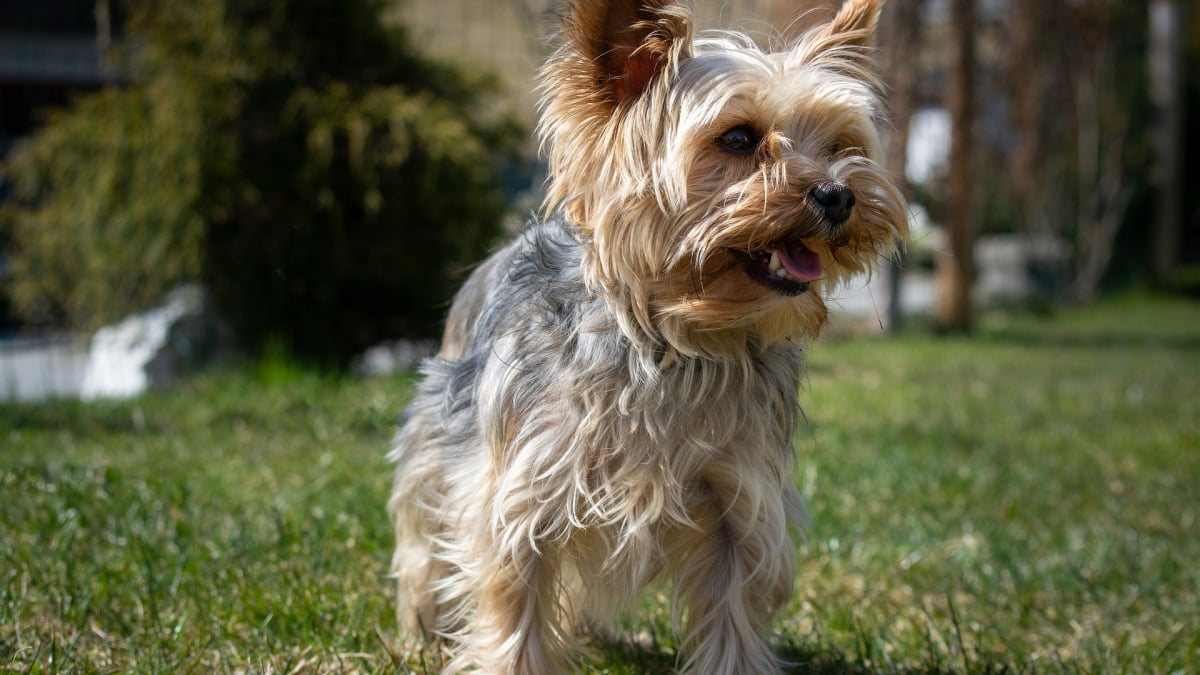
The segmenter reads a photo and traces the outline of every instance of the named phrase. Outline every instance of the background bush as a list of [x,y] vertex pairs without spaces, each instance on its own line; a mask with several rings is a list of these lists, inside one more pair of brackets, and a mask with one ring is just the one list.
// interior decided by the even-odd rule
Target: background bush
[[211,287],[220,308],[252,350],[272,340],[313,361],[339,361],[383,337],[432,334],[464,267],[481,257],[497,234],[505,205],[498,186],[504,163],[514,156],[520,134],[513,121],[486,108],[491,81],[416,54],[400,29],[383,24],[376,0],[201,0],[185,3],[136,3],[131,12],[124,86],[79,97],[70,109],[51,114],[39,133],[5,167],[19,205],[9,216],[14,240],[12,297],[26,317],[89,329],[150,305],[175,283],[200,278]]

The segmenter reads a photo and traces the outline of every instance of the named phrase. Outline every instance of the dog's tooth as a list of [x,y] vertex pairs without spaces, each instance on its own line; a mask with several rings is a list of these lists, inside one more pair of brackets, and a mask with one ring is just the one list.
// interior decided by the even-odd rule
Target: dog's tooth
[[773,273],[778,275],[779,273],[783,271],[778,251],[772,251],[769,262],[769,270]]

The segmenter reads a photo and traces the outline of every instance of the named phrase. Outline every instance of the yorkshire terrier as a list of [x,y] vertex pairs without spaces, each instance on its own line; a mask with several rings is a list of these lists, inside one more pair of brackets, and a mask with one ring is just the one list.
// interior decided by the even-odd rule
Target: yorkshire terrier
[[390,457],[399,464],[389,505],[398,537],[393,562],[400,626],[411,637],[435,636],[448,646],[448,671],[555,675],[574,668],[583,636],[607,630],[647,583],[660,579],[669,584],[685,671],[707,675],[779,672],[770,640],[773,617],[791,595],[795,573],[793,530],[804,514],[792,469],[804,345],[818,334],[828,315],[822,295],[890,252],[906,230],[905,202],[878,160],[879,82],[872,73],[871,44],[882,0],[847,0],[829,23],[814,27],[783,51],[767,52],[737,32],[694,40],[690,10],[670,0],[578,0],[564,12],[558,47],[541,70],[542,118],[537,130],[550,166],[544,219],[475,268],[450,308],[440,352],[428,363]]

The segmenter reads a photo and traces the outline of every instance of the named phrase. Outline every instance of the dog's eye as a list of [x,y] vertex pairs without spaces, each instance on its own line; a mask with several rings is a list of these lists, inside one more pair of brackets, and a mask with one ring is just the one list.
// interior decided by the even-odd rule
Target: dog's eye
[[751,127],[742,125],[735,127],[727,131],[716,139],[719,146],[727,152],[740,155],[753,153],[757,149],[760,139],[757,133]]

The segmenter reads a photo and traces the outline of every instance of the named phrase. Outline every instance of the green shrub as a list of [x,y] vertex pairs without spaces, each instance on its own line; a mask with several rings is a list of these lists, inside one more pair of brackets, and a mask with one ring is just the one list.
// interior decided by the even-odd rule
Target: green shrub
[[176,115],[157,107],[146,89],[132,88],[125,90],[107,90],[79,99],[71,110],[53,113],[37,136],[14,157],[10,165],[19,198],[27,207],[10,210],[15,245],[12,290],[17,306],[32,320],[89,328],[150,304],[172,285],[201,276],[204,229],[201,206],[202,169],[196,146],[202,137],[197,114],[183,105]]
[[78,98],[70,109],[57,112],[6,167],[19,207],[13,216],[13,296],[25,315],[88,329],[148,305],[177,282],[200,279],[210,285],[219,307],[251,350],[275,340],[302,358],[337,362],[381,338],[433,332],[463,268],[481,256],[494,239],[505,207],[498,176],[519,135],[515,125],[485,108],[492,82],[416,54],[400,31],[383,24],[376,0],[296,0],[282,4],[251,0],[200,0],[187,3],[137,3],[131,12],[127,85]]

